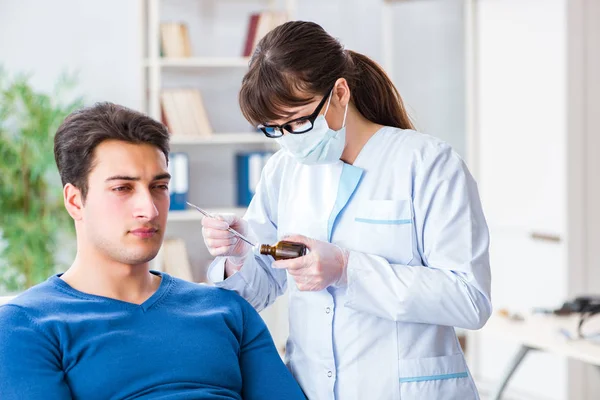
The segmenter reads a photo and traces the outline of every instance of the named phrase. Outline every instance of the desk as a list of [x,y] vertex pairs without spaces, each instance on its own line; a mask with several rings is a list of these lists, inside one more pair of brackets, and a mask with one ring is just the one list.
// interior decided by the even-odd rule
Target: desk
[[[568,357],[594,365],[600,366],[600,344],[589,342],[585,340],[570,340],[558,332],[562,329],[567,329],[574,337],[579,319],[578,315],[563,317],[553,315],[536,314],[532,315],[526,315],[524,321],[520,321],[493,315],[481,331],[487,334],[520,344],[520,348],[514,356],[503,375],[499,384],[490,399],[497,400],[501,399],[502,394],[512,376],[527,354],[532,350],[544,351]],[[584,331],[600,331],[599,318],[595,317],[584,324]]]

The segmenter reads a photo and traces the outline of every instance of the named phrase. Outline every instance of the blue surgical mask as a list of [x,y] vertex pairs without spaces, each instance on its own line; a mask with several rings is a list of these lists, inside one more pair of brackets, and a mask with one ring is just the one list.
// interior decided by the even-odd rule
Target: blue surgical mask
[[346,129],[345,125],[348,107],[347,103],[341,129],[336,131],[329,128],[325,116],[328,110],[333,92],[332,90],[324,114],[317,117],[314,122],[313,129],[306,133],[302,134],[286,134],[281,137],[274,139],[300,163],[309,165],[322,164],[330,164],[339,160],[345,147]]

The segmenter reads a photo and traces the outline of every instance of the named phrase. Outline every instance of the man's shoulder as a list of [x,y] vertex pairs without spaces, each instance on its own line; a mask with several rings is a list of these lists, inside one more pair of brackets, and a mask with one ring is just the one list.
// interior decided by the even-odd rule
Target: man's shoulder
[[192,282],[171,276],[175,287],[175,294],[178,296],[193,296],[200,299],[205,298],[234,303],[239,303],[243,298],[233,291],[225,289],[206,283],[198,283]]
[[248,307],[252,308],[247,301],[234,291],[218,287],[204,283],[196,283],[173,277],[170,278],[173,280],[174,292],[172,298],[179,302],[204,309],[208,308],[215,309],[234,309],[243,313],[246,312]]
[[45,308],[51,303],[54,298],[63,296],[64,294],[60,292],[56,286],[52,282],[53,277],[32,287],[31,287],[8,301],[5,305],[11,305],[26,308]]
[[10,323],[24,318],[28,320],[33,320],[38,316],[44,314],[53,307],[54,299],[62,295],[50,281],[48,280],[30,288],[0,306],[0,325],[6,323]]

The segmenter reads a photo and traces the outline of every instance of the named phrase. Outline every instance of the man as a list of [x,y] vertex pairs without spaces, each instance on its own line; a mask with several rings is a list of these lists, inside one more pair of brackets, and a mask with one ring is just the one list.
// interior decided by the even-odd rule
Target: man
[[233,292],[180,280],[163,273],[150,271],[148,262],[156,256],[163,240],[169,206],[169,176],[167,169],[170,136],[163,125],[141,114],[115,104],[103,103],[70,114],[56,132],[54,153],[63,184],[64,205],[76,224],[77,254],[70,269],[28,290],[8,304],[0,307],[0,399],[113,399],[136,398],[203,399],[304,399],[302,392],[281,361],[264,323],[248,303]]

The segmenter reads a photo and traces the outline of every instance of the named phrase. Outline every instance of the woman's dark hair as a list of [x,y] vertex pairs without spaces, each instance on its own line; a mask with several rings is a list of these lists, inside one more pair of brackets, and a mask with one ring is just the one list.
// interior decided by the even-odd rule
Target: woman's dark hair
[[80,189],[84,202],[86,197],[88,188],[88,176],[93,167],[94,149],[105,140],[118,140],[135,144],[149,144],[157,147],[163,152],[168,164],[169,144],[169,134],[167,129],[164,125],[141,113],[113,103],[103,102],[73,112],[66,118],[58,129],[54,139],[54,155],[63,186],[69,183]]
[[292,21],[279,26],[267,34],[259,43],[249,63],[249,70],[243,78],[239,101],[242,112],[247,120],[254,125],[289,117],[284,108],[301,106],[310,103],[316,95],[326,95],[338,78],[346,78],[351,92],[351,101],[360,113],[369,120],[378,124],[406,129],[414,129],[397,89],[380,66],[368,57],[356,52],[344,49],[338,40],[329,35],[322,27],[315,23],[300,21]]

